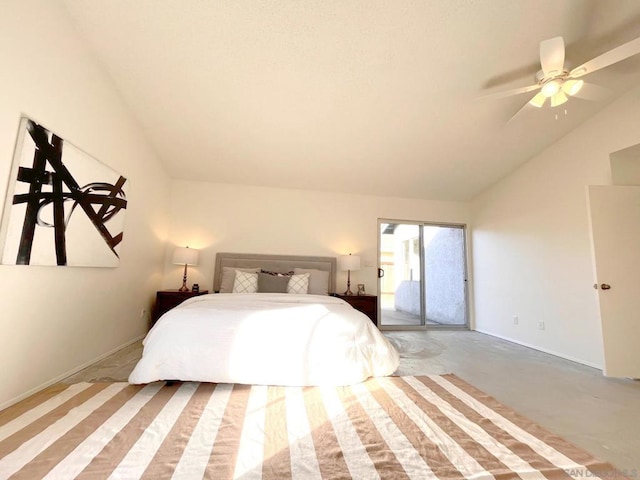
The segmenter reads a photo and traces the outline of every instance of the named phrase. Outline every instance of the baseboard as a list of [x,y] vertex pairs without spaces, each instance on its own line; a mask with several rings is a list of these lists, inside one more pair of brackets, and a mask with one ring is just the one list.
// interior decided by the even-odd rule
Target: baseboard
[[26,392],[12,399],[0,404],[0,410],[2,410],[58,382],[88,367],[129,346],[143,339],[146,335],[141,335],[128,342],[117,347],[103,354],[98,357],[84,363],[38,386],[33,388]]
[[475,331],[513,343],[545,353],[571,361],[577,363],[600,370],[604,368],[600,365],[596,364],[564,354],[557,352],[524,342],[508,337],[484,330],[475,328]]

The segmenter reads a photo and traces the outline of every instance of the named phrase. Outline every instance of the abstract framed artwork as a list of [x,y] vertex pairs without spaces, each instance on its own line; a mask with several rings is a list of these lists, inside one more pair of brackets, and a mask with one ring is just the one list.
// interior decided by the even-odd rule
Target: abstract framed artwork
[[124,217],[127,206],[127,179],[54,133],[30,119],[23,116],[20,123],[2,221],[2,265],[39,265],[117,267],[119,263],[119,251],[123,240]]

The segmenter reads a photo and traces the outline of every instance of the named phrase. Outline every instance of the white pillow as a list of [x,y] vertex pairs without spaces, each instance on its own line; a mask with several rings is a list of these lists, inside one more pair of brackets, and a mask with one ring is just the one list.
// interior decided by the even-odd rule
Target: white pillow
[[309,285],[309,272],[304,274],[294,274],[290,279],[287,286],[287,293],[292,294],[307,294]]
[[294,271],[295,274],[301,274],[308,273],[310,274],[308,292],[310,294],[325,295],[329,295],[329,272],[315,269],[309,269],[295,268]]
[[232,293],[235,279],[235,275],[237,270],[248,272],[256,273],[260,271],[259,267],[251,268],[243,268],[227,267],[223,267],[223,272],[220,285],[219,293]]
[[240,270],[236,270],[235,278],[232,293],[256,293],[258,286],[258,274],[254,273],[244,272]]

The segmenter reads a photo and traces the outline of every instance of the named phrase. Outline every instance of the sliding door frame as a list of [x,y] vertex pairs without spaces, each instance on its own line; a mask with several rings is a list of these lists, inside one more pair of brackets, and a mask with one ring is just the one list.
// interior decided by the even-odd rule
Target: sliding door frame
[[469,280],[468,263],[467,259],[468,251],[467,224],[461,223],[433,222],[425,221],[405,220],[382,218],[378,218],[377,223],[377,261],[378,273],[381,268],[381,224],[402,224],[424,226],[432,226],[448,228],[461,228],[463,240],[464,294],[465,310],[464,315],[465,325],[427,325],[426,320],[426,310],[425,291],[423,282],[425,278],[426,268],[423,256],[424,252],[424,235],[419,234],[419,246],[421,254],[420,269],[421,289],[420,287],[421,315],[421,321],[425,324],[417,325],[382,325],[381,295],[382,281],[380,277],[378,279],[378,297],[377,301],[378,317],[378,328],[385,331],[416,330],[470,330]]

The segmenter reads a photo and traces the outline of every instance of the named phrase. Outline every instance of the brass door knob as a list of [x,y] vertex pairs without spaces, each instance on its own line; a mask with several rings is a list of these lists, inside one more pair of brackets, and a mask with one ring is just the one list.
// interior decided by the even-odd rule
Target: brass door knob
[[600,288],[603,290],[607,290],[611,289],[611,286],[609,284],[603,283],[600,286]]

